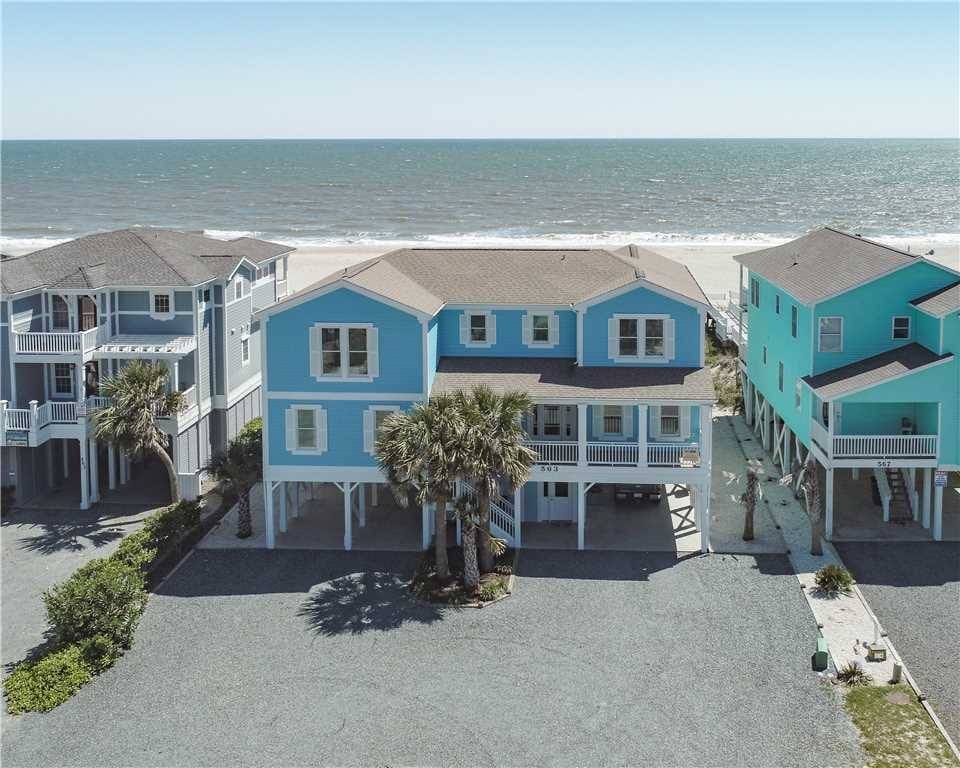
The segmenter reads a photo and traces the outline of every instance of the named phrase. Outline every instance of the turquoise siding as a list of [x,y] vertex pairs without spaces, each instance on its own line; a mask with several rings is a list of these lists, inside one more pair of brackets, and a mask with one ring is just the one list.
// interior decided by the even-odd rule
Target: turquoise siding
[[[514,310],[494,309],[490,310],[496,318],[496,343],[490,347],[466,346],[460,343],[459,324],[463,310],[445,309],[439,313],[439,331],[438,340],[440,356],[505,357],[576,357],[576,315],[572,310],[553,309],[559,318],[559,339],[557,345],[549,348],[532,346],[523,344],[522,317],[528,310]],[[477,306],[476,311],[481,312],[488,309]]]
[[931,350],[938,353],[942,353],[940,346],[940,339],[941,321],[922,312],[914,309],[912,319],[914,340]]
[[673,318],[676,324],[676,334],[675,358],[664,365],[669,366],[700,366],[700,352],[703,334],[699,312],[696,308],[643,287],[639,287],[587,308],[583,322],[583,365],[590,366],[630,365],[632,363],[616,363],[608,357],[608,321],[614,314],[666,314]]
[[427,331],[427,364],[428,368],[427,373],[427,392],[431,392],[437,369],[439,356],[438,352],[439,322],[439,318],[436,316],[429,321]]
[[[377,392],[402,393],[423,393],[423,332],[421,322],[417,317],[346,288],[339,288],[269,317],[266,321],[268,381],[270,390],[276,392],[334,391],[339,392],[370,392],[373,398]],[[320,381],[310,375],[309,328],[319,322],[344,323],[371,323],[378,328],[379,376],[369,383]]]
[[[281,399],[268,400],[269,446],[269,463],[275,465],[312,467],[377,466],[374,457],[363,450],[363,413],[371,405],[399,405],[406,411],[411,405],[410,401],[401,403],[373,400],[368,401],[336,400],[318,402]],[[286,444],[285,411],[292,405],[319,406],[325,409],[327,416],[328,438],[328,450],[321,454],[295,454],[288,451]]]

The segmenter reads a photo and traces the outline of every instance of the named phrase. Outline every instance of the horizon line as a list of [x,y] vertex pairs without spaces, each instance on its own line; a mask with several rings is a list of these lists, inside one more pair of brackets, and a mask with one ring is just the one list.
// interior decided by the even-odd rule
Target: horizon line
[[62,137],[23,138],[0,138],[0,141],[11,142],[98,142],[143,141],[157,142],[170,141],[234,141],[247,142],[270,141],[477,141],[646,141],[728,141],[761,140],[792,141],[815,140],[960,140],[960,135],[909,136],[764,136],[632,136],[616,137],[594,136],[575,137],[565,136],[503,137],[438,136],[420,137],[359,136],[355,137],[141,137],[66,138]]

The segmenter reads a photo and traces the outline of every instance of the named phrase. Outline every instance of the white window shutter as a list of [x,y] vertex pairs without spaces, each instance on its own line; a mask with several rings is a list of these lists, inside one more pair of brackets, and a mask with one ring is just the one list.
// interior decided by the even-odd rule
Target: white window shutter
[[470,338],[469,315],[465,312],[459,316],[459,327],[460,343],[463,345],[468,345]]
[[490,313],[487,317],[487,344],[491,346],[496,344],[496,316],[494,313]]
[[660,406],[650,406],[649,411],[650,411],[651,425],[652,426],[651,433],[654,438],[661,438],[661,410]]
[[608,318],[608,357],[611,359],[617,358],[619,350],[618,340],[618,324],[616,318]]
[[526,346],[530,346],[532,343],[532,317],[529,313],[525,313],[522,317],[522,343]]
[[315,409],[316,415],[317,439],[317,451],[326,453],[328,445],[327,411],[319,407]]
[[604,413],[604,409],[602,405],[593,405],[590,406],[593,416],[593,432],[595,437],[598,437],[604,434],[604,424],[603,419]]
[[375,378],[379,376],[379,356],[378,329],[375,327],[367,329],[368,376]]
[[289,452],[297,448],[296,437],[296,409],[291,407],[286,409],[285,413],[286,441],[286,447]]
[[549,338],[550,344],[554,346],[559,343],[559,315],[553,312],[549,317]]
[[680,414],[680,437],[685,440],[689,438],[691,433],[691,406],[682,406],[679,408]]
[[310,374],[314,377],[319,379],[322,375],[322,336],[320,327],[316,326],[310,326],[309,331]]
[[676,357],[675,328],[675,319],[669,318],[664,321],[664,349],[667,360],[672,360]]
[[374,435],[375,413],[372,409],[368,409],[363,412],[363,441],[364,451],[372,454],[374,449]]
[[622,433],[625,438],[631,438],[633,435],[633,412],[635,409],[628,406],[621,406],[621,415]]

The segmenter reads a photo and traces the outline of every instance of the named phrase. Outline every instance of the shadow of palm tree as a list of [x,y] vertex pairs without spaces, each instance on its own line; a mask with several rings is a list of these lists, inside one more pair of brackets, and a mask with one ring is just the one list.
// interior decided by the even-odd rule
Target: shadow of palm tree
[[314,586],[297,614],[304,617],[315,632],[327,636],[333,636],[350,633],[355,635],[372,630],[386,631],[399,628],[405,623],[431,624],[443,618],[444,611],[442,607],[417,600],[410,592],[408,584],[394,573],[375,571],[365,571],[345,575]]
[[125,533],[114,524],[109,527],[102,527],[96,524],[48,523],[41,525],[41,532],[24,538],[19,543],[19,548],[47,555],[64,551],[79,552],[91,547],[99,548],[122,537]]

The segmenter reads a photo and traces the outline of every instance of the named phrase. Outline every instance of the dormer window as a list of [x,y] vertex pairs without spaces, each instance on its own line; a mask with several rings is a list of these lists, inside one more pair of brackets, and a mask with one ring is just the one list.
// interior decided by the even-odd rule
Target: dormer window
[[608,357],[617,362],[666,362],[675,358],[675,320],[665,315],[614,315],[608,322]]
[[367,381],[379,375],[378,364],[378,336],[377,329],[368,324],[346,325],[319,323],[310,328],[310,374],[319,380],[334,379],[344,379],[358,381]]

